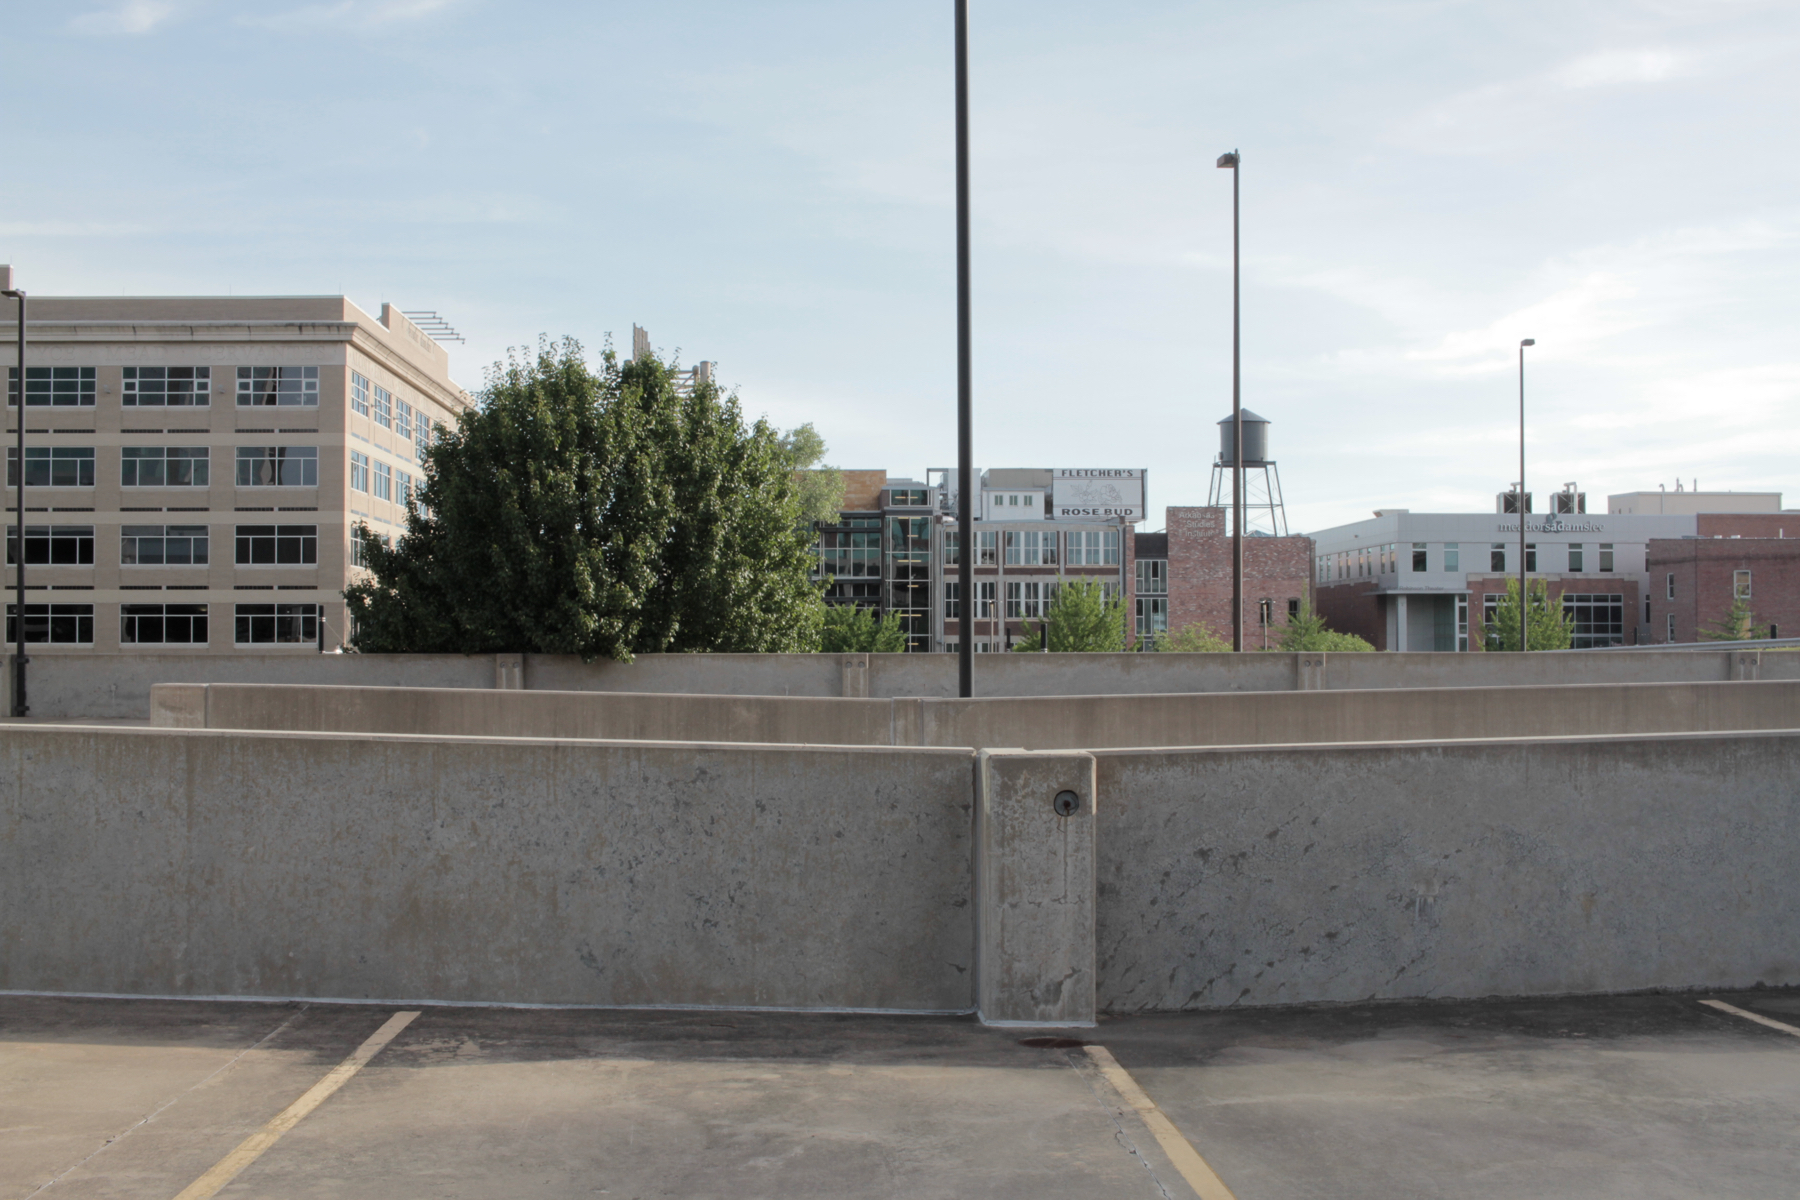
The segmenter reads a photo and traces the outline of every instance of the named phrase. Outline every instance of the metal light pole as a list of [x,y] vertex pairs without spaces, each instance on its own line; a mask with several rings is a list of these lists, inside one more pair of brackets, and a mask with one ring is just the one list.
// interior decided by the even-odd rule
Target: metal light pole
[[1524,379],[1524,348],[1535,345],[1535,339],[1525,339],[1520,342],[1519,353],[1520,468],[1516,507],[1520,518],[1520,622],[1521,652],[1528,651],[1528,624],[1527,555],[1526,544],[1527,528],[1525,466],[1525,402]]
[[25,441],[27,309],[26,291],[12,286],[11,267],[0,268],[0,294],[17,300],[17,391],[16,532],[13,540],[16,578],[15,626],[15,645],[11,711],[12,717],[23,718],[28,714],[26,670],[28,659],[25,652],[26,611],[25,604],[25,482],[26,478]]
[[958,647],[959,697],[973,697],[973,615],[975,611],[973,563],[976,552],[973,529],[971,327],[970,314],[970,256],[968,94],[968,0],[955,0],[955,132],[957,265],[958,415],[959,642]]
[[1232,169],[1233,183],[1233,340],[1232,351],[1233,454],[1232,475],[1233,538],[1232,646],[1234,651],[1243,652],[1243,595],[1244,573],[1243,542],[1244,507],[1243,482],[1243,440],[1241,410],[1239,257],[1239,179],[1240,153],[1235,150],[1219,156],[1216,167]]

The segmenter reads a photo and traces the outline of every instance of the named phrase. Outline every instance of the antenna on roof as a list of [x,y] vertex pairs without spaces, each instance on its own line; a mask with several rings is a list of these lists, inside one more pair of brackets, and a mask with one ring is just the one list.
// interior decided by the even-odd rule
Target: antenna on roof
[[413,322],[423,332],[436,341],[466,343],[466,339],[461,335],[443,318],[435,310],[401,310],[403,315]]

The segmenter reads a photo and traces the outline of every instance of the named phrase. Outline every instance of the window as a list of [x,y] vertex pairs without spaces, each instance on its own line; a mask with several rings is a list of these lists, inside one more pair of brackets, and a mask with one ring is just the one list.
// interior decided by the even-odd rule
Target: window
[[1506,572],[1505,549],[1505,543],[1492,543],[1490,551],[1490,571],[1502,573]]
[[1413,542],[1412,547],[1412,572],[1424,572],[1428,570],[1427,562],[1428,556],[1428,550],[1427,543]]
[[121,487],[208,487],[210,480],[209,450],[205,447],[123,447],[121,451]]
[[1666,614],[1666,642],[1671,643],[1675,643],[1675,617],[1673,613]]
[[416,415],[414,436],[416,458],[422,463],[433,436],[431,427],[423,411]]
[[395,469],[395,483],[394,502],[403,506],[410,504],[412,499],[413,478],[409,473]]
[[1752,598],[1751,583],[1752,572],[1748,570],[1735,570],[1733,578],[1733,592],[1734,600],[1747,600]]
[[1571,648],[1582,649],[1624,644],[1623,594],[1566,594],[1562,596],[1563,617],[1570,624],[1572,632]]
[[1119,561],[1119,531],[1115,529],[1072,530],[1068,535],[1068,565],[1117,565]]
[[1647,596],[1644,602],[1644,624],[1647,626],[1652,623],[1652,602]]
[[1573,573],[1578,573],[1584,571],[1584,547],[1580,544],[1569,544],[1568,549],[1568,570]]
[[998,531],[977,531],[978,555],[976,565],[998,565]]
[[210,406],[210,367],[127,367],[123,367],[122,398],[123,406]]
[[121,565],[172,566],[205,565],[209,563],[209,528],[204,525],[150,525],[138,526],[129,525],[121,527]]
[[367,493],[370,489],[370,460],[369,455],[352,450],[349,454],[350,464],[350,476],[349,485],[351,489]]
[[1136,590],[1139,595],[1166,595],[1168,591],[1168,564],[1166,559],[1138,559],[1135,564],[1136,580]]
[[[91,407],[95,402],[96,367],[31,367],[26,368],[26,406]],[[15,407],[18,402],[17,367],[8,370],[8,404]],[[27,623],[30,627],[30,614],[28,605]]]
[[1036,581],[1023,581],[1006,583],[1006,617],[1010,619],[1043,617],[1049,585]]
[[[972,616],[977,619],[991,619],[995,614],[997,590],[997,582],[993,580],[976,580],[975,585],[975,610]],[[977,643],[978,650],[982,643]]]
[[354,413],[366,417],[370,414],[370,382],[360,374],[353,372],[351,376],[351,406]]
[[1456,639],[1456,649],[1460,652],[1467,652],[1469,648],[1469,641],[1468,596],[1464,594],[1457,597],[1456,620],[1457,624]]
[[1534,543],[1528,543],[1526,547],[1526,568],[1527,573],[1538,571],[1537,558],[1537,545]]
[[881,575],[880,562],[881,552],[879,527],[866,529],[828,530],[821,532],[821,572],[839,579],[854,578],[877,578]]
[[316,487],[318,483],[318,447],[271,447],[241,446],[236,449],[236,482],[239,487],[296,486]]
[[1598,547],[1599,551],[1599,571],[1605,573],[1614,572],[1614,545],[1609,543],[1600,543]]
[[387,462],[377,460],[373,464],[373,482],[372,493],[375,498],[385,501],[392,500],[392,468]]
[[1300,615],[1301,601],[1298,597],[1288,599],[1287,606],[1287,618],[1290,623],[1297,621]]
[[208,608],[205,604],[126,604],[121,606],[121,644],[206,644],[208,640],[207,619]]
[[[95,482],[95,451],[91,448],[57,447],[27,447],[25,480],[27,487],[93,487]],[[17,449],[13,447],[7,449],[7,486],[16,487],[18,482]]]
[[[91,566],[93,562],[94,535],[93,526],[67,526],[27,525],[25,529],[25,561],[27,565],[68,565]],[[10,566],[16,563],[17,526],[8,529],[7,561]]]
[[392,404],[393,398],[390,392],[377,384],[373,389],[373,420],[378,424],[384,427],[392,427]]
[[1676,577],[1674,573],[1668,573],[1666,579],[1666,598],[1671,600],[1675,599]]
[[[30,643],[93,644],[93,604],[26,604],[25,609],[25,642]],[[7,641],[17,643],[16,615],[18,606],[10,603],[7,607]]]
[[1460,572],[1460,550],[1459,543],[1445,543],[1443,563],[1443,569],[1447,572]]
[[1164,595],[1141,595],[1136,598],[1135,609],[1135,632],[1142,637],[1149,637],[1166,632],[1168,625],[1168,597]]
[[[996,583],[990,580],[984,581],[977,580],[974,585],[975,609],[972,615],[975,619],[992,618],[993,612]],[[959,620],[961,608],[960,599],[960,587],[958,583],[953,582],[945,584],[945,618],[949,620]]]
[[946,530],[943,543],[943,561],[946,566],[960,565],[960,530]]
[[410,443],[412,439],[413,417],[413,410],[409,404],[402,400],[396,399],[394,410],[394,431],[398,438]]
[[317,560],[317,525],[269,525],[265,526],[239,525],[236,529],[236,564],[241,565],[315,565]]
[[315,367],[238,367],[237,372],[237,402],[239,406],[317,406],[319,394],[319,369]]
[[310,603],[296,604],[237,604],[235,616],[235,643],[240,644],[297,643],[314,643],[318,636],[318,605]]
[[928,502],[926,489],[890,489],[890,504],[894,506],[925,506]]
[[944,615],[945,620],[960,620],[960,585],[956,582],[945,582]]
[[1055,561],[1054,550],[1054,534],[1044,535],[1037,531],[1005,531],[1006,565],[1045,565],[1043,541],[1050,540],[1052,545],[1048,562],[1053,565]]

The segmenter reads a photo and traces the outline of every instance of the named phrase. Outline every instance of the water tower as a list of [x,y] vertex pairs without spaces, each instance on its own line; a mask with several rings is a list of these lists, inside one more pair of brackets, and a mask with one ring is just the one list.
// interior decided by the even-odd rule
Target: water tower
[[[1277,465],[1268,453],[1268,429],[1270,422],[1247,409],[1243,409],[1244,490],[1245,536],[1287,536],[1288,530]],[[1229,416],[1219,421],[1221,448],[1213,466],[1208,505],[1230,508],[1231,500],[1231,471],[1235,450],[1233,420]]]

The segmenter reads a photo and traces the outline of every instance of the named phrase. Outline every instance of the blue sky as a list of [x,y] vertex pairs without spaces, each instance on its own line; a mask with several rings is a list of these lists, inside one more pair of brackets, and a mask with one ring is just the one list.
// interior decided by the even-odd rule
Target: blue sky
[[[1600,509],[1604,494],[1698,479],[1701,488],[1778,489],[1800,507],[1800,138],[1800,6],[1785,2],[1194,3],[974,0],[973,39],[976,456],[980,464],[1149,468],[1152,506],[1202,502],[1229,390],[1229,176],[1212,162],[1233,146],[1243,151],[1245,405],[1269,417],[1294,529],[1319,529],[1384,507],[1481,511],[1516,473],[1515,344],[1531,335],[1529,467],[1534,492],[1577,479]],[[457,379],[476,388],[484,365],[543,333],[627,344],[634,320],[686,360],[713,358],[752,414],[819,426],[836,464],[914,474],[955,461],[950,1],[557,3],[522,0],[0,1],[0,255],[36,294],[346,294],[361,305],[438,309],[470,339],[452,351]]]

